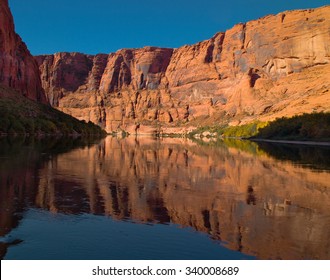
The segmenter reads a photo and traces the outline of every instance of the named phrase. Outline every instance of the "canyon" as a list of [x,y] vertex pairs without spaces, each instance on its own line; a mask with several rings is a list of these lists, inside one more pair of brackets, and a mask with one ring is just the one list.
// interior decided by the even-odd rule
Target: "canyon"
[[133,134],[187,133],[201,126],[239,125],[259,121],[269,121],[282,116],[288,117],[302,113],[329,112],[330,104],[329,88],[330,84],[330,5],[314,9],[290,11],[268,16],[245,23],[239,23],[229,30],[215,34],[212,38],[196,44],[175,49],[155,47],[146,47],[138,49],[121,49],[114,53],[106,54],[88,55],[80,53],[60,53],[33,57],[22,40],[15,32],[13,19],[7,0],[0,2],[0,85],[16,90],[25,97],[40,103],[48,104],[80,120],[90,121],[102,127],[108,132],[126,132]]
[[[220,143],[210,142],[199,143],[186,138],[127,137],[122,139],[110,136],[99,142],[74,145],[82,139],[41,139],[0,138],[0,210],[0,238],[14,236],[24,222],[26,212],[31,209],[74,216],[88,213],[94,216],[108,216],[115,220],[146,224],[172,224],[207,234],[215,242],[230,249],[263,259],[329,259],[329,170],[328,147],[288,147],[281,145],[272,147],[268,150],[261,148],[268,143],[239,142],[227,139]],[[186,133],[198,127],[227,124],[236,125],[305,113],[330,111],[330,6],[314,9],[285,12],[240,24],[205,41],[176,49],[153,47],[137,49],[123,49],[111,54],[58,53],[33,57],[19,36],[15,33],[13,19],[6,0],[0,0],[0,99],[9,94],[14,96],[12,101],[17,105],[14,93],[25,97],[20,106],[27,99],[52,106],[81,120],[90,121],[105,128],[107,132],[127,132],[133,134]],[[19,239],[9,242],[0,241],[0,258],[6,256],[9,247],[23,241]],[[24,117],[38,118],[32,106]],[[59,115],[52,113],[57,120]]]
[[88,55],[80,53],[59,53],[35,57],[40,69],[42,84],[49,103],[58,109],[79,119],[92,122],[99,125],[108,132],[126,131],[132,134],[155,133],[186,133],[200,126],[213,125],[236,125],[249,123],[257,120],[264,121],[273,120],[278,117],[317,112],[329,112],[330,108],[329,80],[330,66],[330,5],[314,9],[290,11],[268,16],[245,23],[240,23],[225,32],[218,33],[208,40],[189,46],[184,46],[176,49],[152,47],[146,47],[139,49],[123,49],[111,54]]

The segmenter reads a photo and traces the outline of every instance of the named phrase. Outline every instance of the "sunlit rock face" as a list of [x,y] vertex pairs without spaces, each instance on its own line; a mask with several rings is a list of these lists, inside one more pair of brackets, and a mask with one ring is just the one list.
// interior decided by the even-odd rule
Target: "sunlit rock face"
[[0,5],[0,84],[16,89],[25,96],[30,99],[40,102],[46,103],[46,98],[42,86],[38,66],[35,60],[20,37],[15,32],[14,24],[12,15],[8,5],[8,0],[1,0]]
[[[44,157],[27,154],[31,162],[35,157],[36,163],[28,168],[16,168],[19,177],[3,169],[1,173],[1,204],[9,210],[1,212],[2,235],[6,234],[19,223],[20,216],[26,204],[56,213],[64,213],[71,215],[86,213],[110,216],[115,219],[129,219],[137,222],[150,223],[173,223],[207,233],[212,238],[221,242],[229,248],[264,259],[329,259],[330,202],[329,171],[294,164],[289,160],[278,160],[271,157],[256,145],[239,142],[229,143],[215,147],[209,146],[200,146],[187,140],[174,139],[154,140],[145,138],[137,139],[130,138],[121,140],[108,138],[97,145],[73,150],[64,154]],[[24,165],[24,161],[10,163],[16,166]]]
[[147,47],[140,49],[124,49],[108,55],[102,54],[93,56],[76,53],[61,53],[37,57],[43,86],[52,105],[78,118],[100,124],[109,132],[123,130],[133,133],[172,132],[185,132],[192,127],[226,120],[232,124],[247,123],[256,119],[270,120],[280,116],[289,116],[305,112],[328,111],[330,107],[329,89],[330,55],[330,5],[316,9],[292,11],[269,16],[242,24],[235,25],[232,29],[217,34],[211,39],[189,46],[173,49]]

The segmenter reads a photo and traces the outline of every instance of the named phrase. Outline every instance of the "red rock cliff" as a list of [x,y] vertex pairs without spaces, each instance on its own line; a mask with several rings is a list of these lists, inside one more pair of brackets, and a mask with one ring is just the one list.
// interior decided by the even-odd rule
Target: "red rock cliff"
[[306,112],[329,111],[330,105],[329,89],[330,85],[330,5],[316,9],[292,11],[269,16],[243,24],[238,24],[228,31],[217,34],[209,40],[192,45],[174,49],[147,47],[140,49],[124,49],[112,54],[91,56],[77,53],[63,53],[36,57],[41,71],[42,83],[51,104],[59,109],[76,117],[99,124],[109,131],[149,132],[156,131],[178,132],[177,126],[187,130],[191,127],[225,121],[233,124],[246,123],[256,119],[269,120],[282,116],[289,116]]
[[16,89],[29,99],[41,102],[46,103],[46,99],[44,93],[41,83],[38,66],[33,57],[28,50],[26,46],[19,36],[15,32],[13,18],[8,5],[8,0],[1,0],[0,3],[0,84]]

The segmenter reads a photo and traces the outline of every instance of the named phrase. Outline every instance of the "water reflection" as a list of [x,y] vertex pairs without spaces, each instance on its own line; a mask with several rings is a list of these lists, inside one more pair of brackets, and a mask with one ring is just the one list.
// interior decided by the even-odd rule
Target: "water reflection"
[[287,160],[291,162],[296,163],[301,166],[305,166],[309,168],[318,170],[323,171],[325,170],[330,171],[330,146],[309,146],[299,145],[279,144],[260,142],[258,145],[259,149],[264,151],[271,156],[277,159],[283,160]]
[[[128,219],[144,223],[176,224],[207,233],[212,239],[220,241],[228,248],[262,259],[330,259],[330,243],[329,239],[330,225],[330,175],[327,161],[322,161],[322,166],[313,163],[309,164],[306,156],[301,160],[295,156],[292,162],[288,151],[289,147],[285,147],[284,161],[281,155],[282,148],[274,147],[268,150],[254,143],[242,142],[219,143],[215,145],[200,145],[189,140],[177,139],[165,139],[135,138],[118,139],[109,137],[97,144],[80,143],[78,148],[69,151],[62,147],[75,147],[74,143],[61,144],[58,148],[56,140],[51,148],[44,146],[40,143],[1,144],[0,163],[1,184],[0,193],[0,236],[6,237],[14,227],[18,226],[25,210],[31,207],[45,209],[53,213],[77,214],[84,213],[109,216],[119,220]],[[0,254],[5,255],[8,245],[15,245],[15,240],[5,242],[0,240]],[[318,170],[307,167],[308,165],[316,166]]]

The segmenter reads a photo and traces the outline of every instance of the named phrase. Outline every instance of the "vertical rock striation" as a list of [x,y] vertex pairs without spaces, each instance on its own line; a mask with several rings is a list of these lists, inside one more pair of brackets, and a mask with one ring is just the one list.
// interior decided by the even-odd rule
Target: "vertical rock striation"
[[247,123],[256,119],[269,120],[282,116],[289,116],[306,112],[327,111],[330,107],[329,87],[330,59],[330,5],[316,9],[290,11],[235,25],[232,29],[216,34],[213,38],[196,44],[175,49],[148,47],[140,49],[123,49],[109,55],[102,54],[94,56],[75,53],[58,53],[54,55],[37,57],[43,86],[52,105],[78,118],[100,124],[109,132],[123,130],[135,133],[162,131],[173,132],[188,130],[190,126],[223,122],[234,124]]

